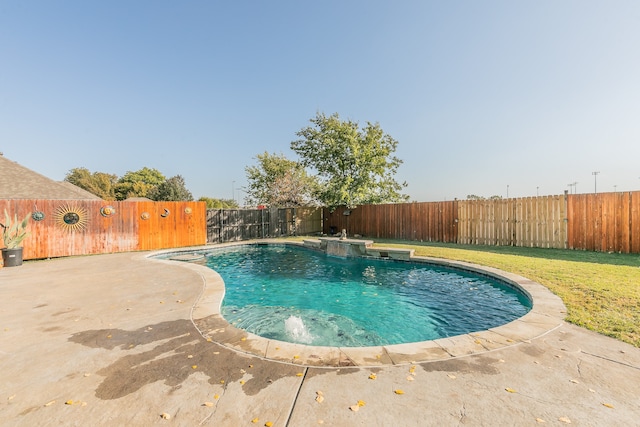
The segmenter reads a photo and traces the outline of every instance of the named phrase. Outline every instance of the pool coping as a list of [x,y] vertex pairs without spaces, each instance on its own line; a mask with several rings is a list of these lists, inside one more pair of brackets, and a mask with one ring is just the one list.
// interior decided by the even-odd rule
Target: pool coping
[[225,291],[224,281],[218,273],[208,267],[188,262],[154,258],[162,254],[191,252],[251,244],[280,244],[303,246],[302,242],[264,239],[256,241],[246,241],[168,250],[155,251],[146,257],[151,261],[179,265],[198,273],[203,281],[202,291],[191,309],[191,321],[203,337],[235,351],[282,363],[318,367],[376,367],[448,360],[454,358],[485,353],[520,344],[544,335],[560,327],[564,322],[566,308],[561,299],[542,285],[525,277],[493,268],[465,262],[428,257],[412,256],[409,261],[457,268],[497,278],[524,292],[532,300],[532,308],[527,314],[509,323],[486,330],[421,342],[365,347],[328,347],[297,344],[264,338],[235,327],[227,322],[221,315],[220,310]]

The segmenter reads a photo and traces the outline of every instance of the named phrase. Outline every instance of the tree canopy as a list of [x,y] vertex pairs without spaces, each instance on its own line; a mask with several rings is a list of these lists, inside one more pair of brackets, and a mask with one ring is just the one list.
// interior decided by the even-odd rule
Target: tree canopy
[[309,121],[313,124],[302,129],[295,134],[301,139],[291,142],[291,148],[299,156],[302,165],[315,170],[319,184],[315,195],[319,201],[329,208],[344,206],[350,208],[364,204],[396,203],[408,200],[408,196],[399,192],[408,184],[396,182],[394,176],[402,161],[394,155],[398,142],[390,136],[384,133],[378,123],[373,124],[368,122],[361,130],[358,123],[349,120],[341,121],[337,112],[328,117],[321,112]]
[[157,201],[193,201],[193,194],[186,188],[185,180],[181,175],[177,175],[162,182],[148,191],[147,196],[151,199]]
[[164,175],[156,169],[145,167],[135,172],[129,171],[119,179],[115,188],[116,200],[123,200],[132,197],[148,197],[148,192],[165,181]]
[[314,204],[314,194],[316,190],[316,182],[314,178],[309,176],[302,165],[295,161],[288,159],[283,155],[264,153],[256,155],[257,165],[245,168],[248,184],[246,192],[249,204],[258,205],[265,205],[277,207],[287,207],[308,206]]
[[91,173],[87,168],[80,167],[69,170],[64,180],[69,182],[106,200],[124,200],[131,197],[145,197],[157,201],[193,201],[193,195],[186,187],[184,179],[180,174],[166,180],[164,175],[156,169],[146,167],[134,172],[129,171],[119,179],[117,175],[98,172]]
[[64,180],[81,188],[105,200],[115,200],[115,188],[118,179],[116,175],[99,172],[91,173],[88,169],[81,167],[70,170],[65,177]]
[[236,209],[239,207],[237,201],[230,199],[220,199],[205,197],[199,197],[198,201],[206,203],[207,209]]

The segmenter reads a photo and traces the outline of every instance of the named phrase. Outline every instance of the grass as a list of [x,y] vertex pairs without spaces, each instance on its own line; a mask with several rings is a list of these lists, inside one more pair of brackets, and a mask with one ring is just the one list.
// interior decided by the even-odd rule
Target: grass
[[640,347],[640,255],[535,248],[495,246],[477,246],[450,244],[411,242],[381,239],[377,239],[374,246],[394,247],[415,249],[415,256],[428,256],[469,262],[492,267],[518,274],[538,282],[545,286],[562,299],[568,309],[566,321],[574,324]]

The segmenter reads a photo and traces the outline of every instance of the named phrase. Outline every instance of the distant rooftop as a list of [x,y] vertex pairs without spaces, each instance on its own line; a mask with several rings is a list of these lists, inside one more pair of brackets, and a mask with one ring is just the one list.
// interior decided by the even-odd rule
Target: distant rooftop
[[0,154],[0,199],[52,199],[101,200],[101,198],[68,182],[60,182],[52,180],[15,162],[8,159]]

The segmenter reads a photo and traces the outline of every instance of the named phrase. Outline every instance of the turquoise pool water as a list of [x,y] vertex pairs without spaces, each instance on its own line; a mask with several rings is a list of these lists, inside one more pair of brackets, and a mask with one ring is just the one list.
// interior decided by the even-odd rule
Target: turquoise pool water
[[507,323],[526,314],[532,307],[527,297],[499,280],[459,270],[424,264],[360,258],[339,258],[303,248],[287,245],[257,245],[253,244],[224,248],[206,252],[205,264],[219,273],[225,282],[226,291],[221,310],[224,318],[235,326],[266,338],[318,346],[373,346],[424,341],[483,330]]

